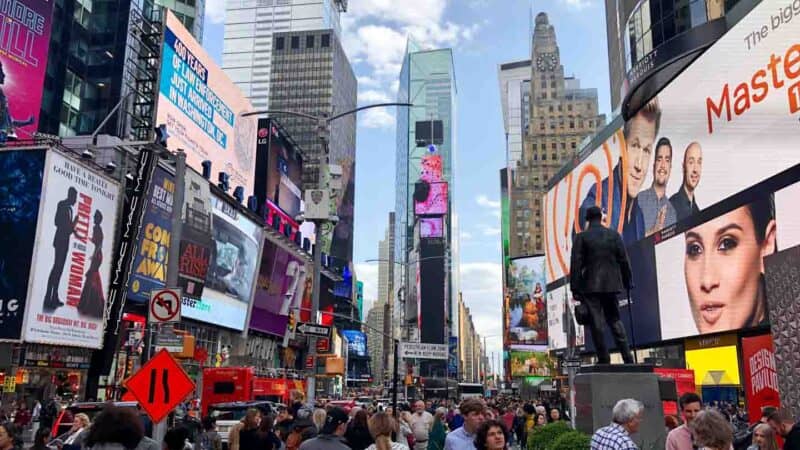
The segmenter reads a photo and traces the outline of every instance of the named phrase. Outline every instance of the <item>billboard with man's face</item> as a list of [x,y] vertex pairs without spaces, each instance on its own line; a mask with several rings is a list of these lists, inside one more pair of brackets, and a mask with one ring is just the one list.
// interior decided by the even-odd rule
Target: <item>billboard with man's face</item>
[[[751,32],[770,22],[771,13],[792,4],[781,0],[769,0],[761,3],[627,122],[615,121],[579,162],[556,178],[543,201],[547,283],[558,287],[568,282],[572,236],[585,229],[584,211],[595,204],[604,210],[603,224],[619,232],[627,246],[633,269],[633,314],[638,345],[693,335],[755,327],[768,323],[767,300],[763,285],[764,257],[793,243],[780,237],[797,227],[798,212],[791,208],[784,192],[800,179],[797,141],[800,136],[800,44],[800,23],[783,23],[757,42],[751,42]],[[623,304],[622,318],[629,316]]]

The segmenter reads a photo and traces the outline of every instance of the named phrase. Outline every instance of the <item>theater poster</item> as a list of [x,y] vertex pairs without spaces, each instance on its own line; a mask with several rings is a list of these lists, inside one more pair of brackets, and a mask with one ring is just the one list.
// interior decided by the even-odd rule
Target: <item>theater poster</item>
[[741,342],[744,368],[744,382],[749,421],[753,423],[757,422],[761,416],[761,412],[764,407],[780,407],[780,399],[778,385],[778,377],[776,367],[775,352],[771,335],[767,333],[762,335],[750,337],[743,337]]
[[0,12],[0,20],[3,24],[0,42],[0,97],[5,104],[0,110],[0,142],[19,139],[30,139],[37,130],[48,55],[54,0],[18,0],[13,2],[4,2]]
[[110,275],[119,187],[116,182],[59,153],[52,151],[47,156],[37,230],[37,236],[32,263],[33,271],[29,281],[24,337],[24,341],[90,348],[98,348],[102,346],[107,297]]

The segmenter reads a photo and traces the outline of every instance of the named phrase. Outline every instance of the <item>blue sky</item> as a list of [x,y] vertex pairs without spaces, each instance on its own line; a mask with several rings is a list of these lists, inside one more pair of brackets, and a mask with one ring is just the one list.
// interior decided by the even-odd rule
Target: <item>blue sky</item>
[[[461,224],[461,288],[479,334],[493,336],[501,334],[501,275],[499,201],[499,171],[505,164],[505,142],[500,105],[497,64],[529,58],[530,13],[546,12],[555,27],[565,73],[580,78],[583,87],[598,88],[601,111],[609,114],[610,109],[604,6],[601,0],[438,0],[349,0],[349,11],[342,16],[344,46],[359,79],[359,103],[365,104],[394,99],[406,36],[411,35],[426,47],[453,47],[458,92],[455,207]],[[395,147],[394,110],[370,112],[359,116],[356,153],[355,256],[358,277],[365,282],[365,302],[370,305],[377,293],[377,265],[363,262],[378,255],[378,243],[385,231],[388,213],[394,207]],[[224,0],[208,0],[203,45],[219,64],[221,60],[224,25]],[[500,352],[500,336],[487,338],[489,352]]]

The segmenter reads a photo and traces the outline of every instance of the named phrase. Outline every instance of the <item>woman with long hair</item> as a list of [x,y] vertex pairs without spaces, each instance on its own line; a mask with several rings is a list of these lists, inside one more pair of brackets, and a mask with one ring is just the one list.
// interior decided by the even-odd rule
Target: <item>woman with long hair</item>
[[94,248],[91,258],[91,263],[85,275],[85,281],[84,286],[77,308],[80,314],[95,318],[99,318],[103,317],[105,305],[104,291],[99,270],[103,260],[102,250],[104,238],[102,226],[103,216],[99,208],[94,215],[94,223],[91,240]]
[[762,423],[756,426],[753,431],[753,442],[751,446],[749,446],[747,450],[779,450],[774,431],[768,424]]
[[440,407],[435,410],[434,419],[429,436],[427,450],[443,450],[444,448],[447,431],[446,432],[445,418],[447,411],[444,407]]
[[366,410],[362,409],[359,409],[348,424],[346,432],[344,436],[352,450],[363,450],[374,442],[368,427],[368,416]]
[[[372,416],[368,421],[368,426],[370,433],[375,442],[365,449],[368,450],[409,450],[404,440],[405,436],[401,438],[401,433],[398,432],[399,428],[393,417],[384,412],[379,412]],[[392,433],[398,433],[398,442],[393,442],[391,439]]]
[[246,412],[245,416],[239,424],[234,425],[229,435],[229,442],[231,446],[235,445],[237,450],[259,450],[259,444],[256,435],[258,429],[261,421],[261,414],[259,410],[254,408],[250,408]]
[[693,419],[691,430],[694,438],[694,442],[700,445],[705,450],[726,450],[731,447],[733,440],[733,430],[730,424],[721,413],[715,410],[704,410],[699,412],[697,416]]
[[398,429],[397,434],[397,442],[398,442],[410,447],[413,442],[413,433],[411,425],[411,419],[412,417],[410,411],[402,411],[400,414],[399,422],[397,425]]

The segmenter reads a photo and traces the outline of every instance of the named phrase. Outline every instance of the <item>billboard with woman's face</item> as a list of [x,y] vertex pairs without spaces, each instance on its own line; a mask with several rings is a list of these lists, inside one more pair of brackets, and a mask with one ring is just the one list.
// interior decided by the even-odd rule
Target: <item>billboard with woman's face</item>
[[[585,228],[584,213],[589,206],[598,205],[604,212],[603,224],[621,233],[632,262],[634,281],[632,315],[638,345],[702,334],[756,327],[768,323],[769,299],[763,287],[764,269],[763,258],[800,240],[797,208],[788,205],[800,176],[800,126],[800,43],[800,23],[789,22],[773,29],[757,42],[752,42],[752,30],[770,23],[771,13],[791,5],[785,0],[765,0],[626,122],[618,118],[582,153],[579,161],[555,177],[543,202],[544,211],[547,285],[551,290],[568,283],[572,237]],[[626,301],[620,313],[630,327]]]

